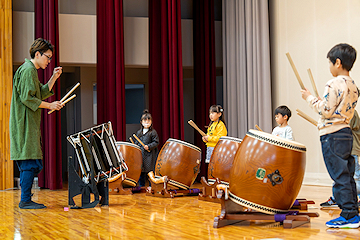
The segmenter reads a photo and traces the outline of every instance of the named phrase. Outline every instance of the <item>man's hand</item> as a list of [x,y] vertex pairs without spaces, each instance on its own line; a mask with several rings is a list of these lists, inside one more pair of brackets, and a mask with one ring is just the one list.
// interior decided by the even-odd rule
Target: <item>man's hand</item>
[[51,102],[49,106],[49,109],[52,110],[61,110],[59,109],[63,108],[64,104],[63,104],[59,101],[53,101],[55,102]]
[[53,76],[54,80],[58,79],[62,73],[62,67],[58,67],[54,68],[52,78]]

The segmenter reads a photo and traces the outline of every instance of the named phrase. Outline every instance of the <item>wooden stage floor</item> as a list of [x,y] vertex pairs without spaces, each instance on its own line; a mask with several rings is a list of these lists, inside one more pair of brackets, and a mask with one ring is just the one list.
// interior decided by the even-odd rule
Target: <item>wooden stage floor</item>
[[130,239],[241,239],[245,240],[264,239],[360,239],[360,229],[330,229],[325,226],[326,221],[339,216],[339,209],[333,209],[321,210],[318,204],[328,199],[331,193],[331,187],[303,186],[298,197],[316,201],[316,205],[310,206],[309,211],[319,213],[320,217],[312,218],[311,222],[293,229],[284,229],[278,224],[265,221],[259,221],[245,222],[216,229],[212,227],[214,218],[220,214],[220,204],[201,201],[196,197],[161,198],[145,196],[145,192],[130,196],[110,195],[110,204],[108,208],[77,209],[64,210],[68,202],[67,189],[54,191],[46,190],[34,190],[33,200],[47,205],[47,209],[37,210],[20,210],[18,206],[20,195],[20,190],[12,190],[0,191],[1,204],[0,209],[0,239]]

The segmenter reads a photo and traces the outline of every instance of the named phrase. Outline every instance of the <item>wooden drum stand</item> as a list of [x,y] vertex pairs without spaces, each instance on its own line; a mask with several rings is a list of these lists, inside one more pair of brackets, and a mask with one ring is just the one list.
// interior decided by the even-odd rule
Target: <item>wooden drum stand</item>
[[196,196],[200,193],[200,189],[190,189],[186,190],[182,189],[170,189],[170,184],[171,184],[170,180],[167,176],[159,177],[155,177],[153,172],[149,172],[148,174],[150,183],[151,183],[151,187],[147,188],[146,191],[146,195],[149,196],[160,197],[169,198],[173,198],[179,196]]
[[[221,208],[221,214],[217,217],[215,217],[213,227],[218,228],[239,222],[244,221],[259,220],[263,220],[279,222],[283,225],[283,228],[288,229],[294,228],[309,222],[311,217],[318,217],[320,214],[312,212],[307,212],[291,211],[279,213],[272,215],[256,211],[242,206],[234,202],[228,198],[227,189],[225,185],[218,185],[217,188],[218,189],[217,193],[220,198]],[[303,205],[307,202],[306,200],[302,201]]]

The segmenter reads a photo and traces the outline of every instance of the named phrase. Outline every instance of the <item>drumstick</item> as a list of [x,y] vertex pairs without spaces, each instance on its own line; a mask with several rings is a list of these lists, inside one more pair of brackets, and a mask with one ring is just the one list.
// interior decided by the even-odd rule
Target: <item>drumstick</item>
[[[73,95],[69,98],[67,99],[63,102],[61,103],[64,105],[71,100],[76,97],[76,94]],[[50,114],[56,110],[52,110],[47,113]]]
[[[79,81],[64,97],[59,101],[63,103],[68,96],[80,85]],[[50,114],[56,110],[51,110],[53,111],[48,112],[48,114]]]
[[134,144],[134,142],[130,136],[129,139],[131,142],[132,143]]
[[202,136],[206,136],[206,135],[195,123],[191,120],[189,120],[188,123],[190,125],[198,131]]
[[61,102],[65,101],[66,98],[80,85],[79,81],[67,94],[59,101]]
[[316,120],[313,119],[307,115],[303,112],[298,109],[296,109],[298,115],[302,117],[306,120],[313,124],[313,125],[317,126],[317,124]]
[[255,126],[258,130],[263,132],[263,130],[256,124]]
[[305,90],[305,88],[302,81],[296,68],[289,53],[286,53],[286,55],[294,72],[298,81],[300,85],[301,89]]
[[[134,138],[145,148],[145,144],[134,134],[133,133]],[[149,148],[147,151],[150,152]]]
[[311,68],[307,69],[308,74],[313,88],[315,93],[315,95],[318,99],[319,97],[319,96],[314,80],[312,73],[310,69]]

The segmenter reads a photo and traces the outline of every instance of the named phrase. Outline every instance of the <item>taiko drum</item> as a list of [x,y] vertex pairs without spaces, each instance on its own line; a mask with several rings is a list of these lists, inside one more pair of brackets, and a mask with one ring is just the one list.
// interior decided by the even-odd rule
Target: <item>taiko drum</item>
[[183,189],[189,189],[195,180],[200,169],[201,155],[201,149],[193,145],[186,142],[175,139],[169,138],[165,143],[160,151],[156,162],[155,169],[155,178],[159,178],[163,176],[167,176],[169,180],[169,184],[176,187]]
[[217,178],[224,184],[228,186],[230,178],[230,173],[236,153],[240,146],[242,139],[231,137],[224,136],[220,138],[213,151],[212,155],[210,159],[208,170],[208,182],[214,184]]
[[263,213],[274,214],[288,211],[292,206],[300,190],[304,175],[306,158],[306,147],[302,144],[266,133],[254,130],[249,130],[242,142],[236,154],[230,174],[229,198],[236,203]]
[[[134,144],[126,142],[122,142],[118,141],[117,143],[116,141],[116,147],[119,154],[124,160],[128,167],[128,171],[126,173],[126,178],[123,182],[123,186],[126,187],[135,187],[140,177],[142,166],[142,153],[140,147]],[[111,179],[109,179],[110,183]]]

